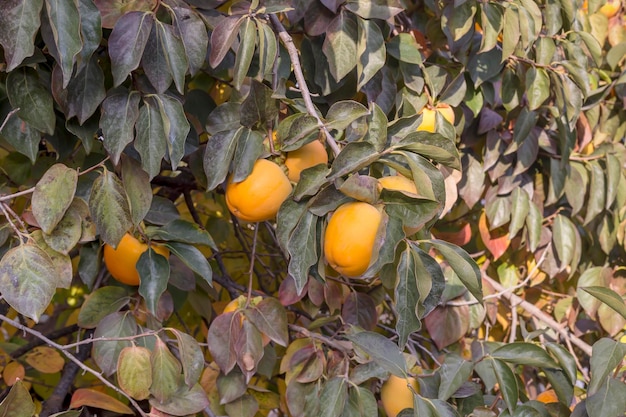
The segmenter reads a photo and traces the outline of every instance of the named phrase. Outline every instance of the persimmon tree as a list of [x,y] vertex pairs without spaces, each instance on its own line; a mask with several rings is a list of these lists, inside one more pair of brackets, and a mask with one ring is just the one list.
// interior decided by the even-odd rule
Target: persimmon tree
[[619,0],[410,1],[406,0],[129,0],[8,0],[0,3],[0,366],[2,370],[2,416],[80,416],[91,412],[148,416],[378,416],[387,412],[401,416],[619,416],[625,411],[626,237],[626,24]]

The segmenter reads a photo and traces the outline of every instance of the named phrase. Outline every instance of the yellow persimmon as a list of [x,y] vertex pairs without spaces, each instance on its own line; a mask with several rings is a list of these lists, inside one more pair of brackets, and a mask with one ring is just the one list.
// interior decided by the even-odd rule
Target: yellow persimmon
[[440,103],[435,107],[424,107],[420,113],[423,117],[422,121],[416,130],[419,131],[435,132],[436,128],[436,113],[441,114],[446,120],[454,125],[455,117],[453,109],[449,105],[444,103]]
[[294,182],[298,182],[300,178],[301,172],[305,169],[321,164],[328,164],[328,156],[325,148],[321,141],[315,140],[298,149],[287,153],[285,164],[288,169],[288,178]]
[[404,409],[408,408],[413,409],[414,405],[413,398],[413,391],[409,388],[409,384],[417,394],[419,391],[419,387],[417,382],[413,377],[401,378],[394,375],[391,375],[388,380],[383,383],[380,393],[382,405],[387,417],[395,417]]
[[[104,261],[107,268],[113,278],[122,283],[133,286],[140,285],[140,278],[136,266],[138,259],[144,252],[148,250],[148,244],[142,242],[127,232],[123,237],[116,249],[106,243],[104,246]],[[169,251],[166,247],[152,244],[151,247],[159,254],[167,258],[169,257]]]
[[225,194],[227,206],[233,215],[241,220],[252,222],[257,222],[269,220],[275,217],[281,205],[287,198],[292,190],[291,183],[281,168],[276,163],[263,159],[257,160],[250,175],[241,182],[235,183],[229,178]]
[[365,272],[370,264],[374,249],[378,229],[383,216],[380,209],[364,202],[351,202],[342,205],[336,210],[329,220],[324,237],[324,254],[327,261],[332,268],[343,275],[349,277],[357,277]]

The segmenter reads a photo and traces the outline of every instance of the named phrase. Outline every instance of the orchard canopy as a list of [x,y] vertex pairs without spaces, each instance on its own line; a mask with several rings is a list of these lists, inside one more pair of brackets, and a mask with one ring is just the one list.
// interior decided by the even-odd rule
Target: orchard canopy
[[1,0],[0,9],[0,416],[78,416],[387,417],[613,417],[626,416],[626,3],[617,0]]

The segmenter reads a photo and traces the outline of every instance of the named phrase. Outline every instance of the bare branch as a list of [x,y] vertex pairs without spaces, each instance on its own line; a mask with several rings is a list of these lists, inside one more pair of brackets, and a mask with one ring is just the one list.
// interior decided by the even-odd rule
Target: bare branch
[[276,29],[280,38],[287,49],[293,66],[294,73],[308,113],[316,119],[320,128],[324,133],[328,144],[331,148],[335,157],[340,153],[340,149],[338,145],[319,116],[312,101],[310,92],[303,73],[299,58],[298,50],[289,34],[276,15],[270,13],[269,18]]

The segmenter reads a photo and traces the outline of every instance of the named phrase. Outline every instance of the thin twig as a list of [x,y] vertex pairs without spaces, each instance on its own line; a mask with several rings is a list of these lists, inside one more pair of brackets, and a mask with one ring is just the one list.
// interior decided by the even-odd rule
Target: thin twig
[[303,73],[299,59],[298,50],[289,34],[276,15],[270,13],[269,18],[276,29],[280,38],[287,49],[293,66],[294,73],[304,101],[307,112],[317,120],[318,125],[325,135],[326,141],[331,148],[335,157],[340,153],[340,149],[338,145],[319,116],[312,101],[310,92]]
[[0,132],[2,132],[2,131],[6,125],[9,119],[21,109],[19,108],[17,108],[8,113],[0,127]]
[[143,417],[149,417],[149,415],[143,411],[137,402],[114,384],[107,380],[102,374],[87,366],[66,350],[64,346],[53,341],[45,336],[41,333],[5,316],[5,315],[0,314],[0,320],[1,320],[22,331],[30,334],[42,340],[48,345],[57,349],[71,361],[84,371],[91,374],[101,381],[105,385],[126,398],[138,412]]
[[259,224],[257,223],[254,228],[253,240],[252,245],[250,259],[250,267],[248,271],[248,288],[247,292],[246,309],[249,305],[252,297],[253,285],[254,268],[256,256],[256,249],[258,237],[258,232]]
[[301,333],[305,336],[314,339],[318,340],[327,345],[335,348],[345,353],[349,353],[352,351],[349,347],[337,340],[329,338],[321,334],[314,332],[312,332],[305,328],[294,324],[288,324],[289,328],[294,331]]
[[501,295],[512,303],[518,305],[532,315],[552,329],[565,339],[568,339],[590,357],[592,353],[592,347],[581,339],[570,333],[561,325],[546,313],[531,303],[526,301],[515,294],[505,291],[501,284],[490,277],[483,273],[483,279],[490,283]]

